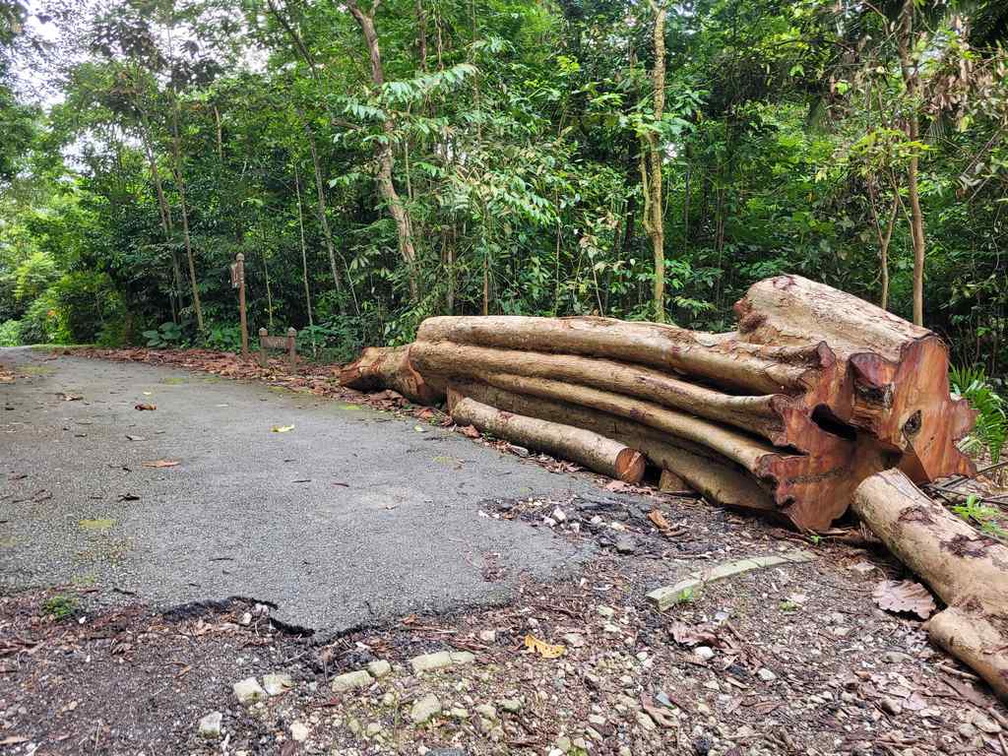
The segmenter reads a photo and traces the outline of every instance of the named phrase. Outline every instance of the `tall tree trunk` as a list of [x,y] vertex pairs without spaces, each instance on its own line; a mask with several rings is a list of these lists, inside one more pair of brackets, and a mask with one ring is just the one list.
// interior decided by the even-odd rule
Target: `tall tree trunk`
[[[299,171],[295,163],[295,174],[296,192],[300,238],[300,242],[302,261],[302,275],[309,327],[313,328],[314,324],[309,282],[305,232],[303,218],[303,211]],[[312,338],[313,354],[315,349],[314,334]]]
[[[913,148],[909,162],[907,176],[907,187],[910,207],[912,240],[914,257],[913,264],[913,322],[917,325],[923,325],[923,295],[925,256],[925,243],[923,217],[919,199],[918,173],[919,161],[917,150]],[[918,142],[919,136],[919,74],[911,55],[914,27],[914,0],[904,0],[899,19],[898,44],[901,69],[910,111],[906,128],[910,142]]]
[[[337,263],[335,249],[330,226],[328,220],[322,173],[316,145],[314,135],[307,123],[305,127],[307,134],[312,159],[317,195],[317,211],[322,228],[332,277],[337,290],[342,289]],[[348,275],[347,283],[353,302],[355,313],[360,314],[359,305],[353,284]]]
[[[419,297],[416,263],[416,254],[409,211],[400,198],[393,181],[394,160],[392,147],[393,123],[390,118],[384,121],[383,128],[386,138],[376,144],[376,154],[378,165],[376,180],[380,192],[396,225],[399,251],[407,267],[411,300],[416,301]],[[363,12],[355,0],[348,0],[347,8],[359,25],[369,53],[372,83],[379,88],[385,83],[379,43],[374,21],[374,16],[379,3],[373,3],[370,13]]]
[[898,193],[894,192],[892,207],[884,229],[881,224],[877,206],[878,200],[877,189],[873,181],[869,181],[868,188],[870,203],[870,208],[879,244],[880,282],[881,286],[879,306],[884,309],[888,308],[890,280],[888,257],[888,252],[900,204]]
[[193,306],[197,320],[197,327],[201,333],[204,329],[204,325],[195,267],[194,255],[191,242],[184,180],[181,165],[181,140],[179,132],[179,108],[176,94],[172,91],[172,121],[174,164],[174,171],[179,193],[181,217],[184,243],[186,251]]
[[415,4],[417,19],[418,49],[421,71],[428,72],[427,29],[426,15],[422,4],[422,0],[416,0]]
[[[665,279],[663,205],[662,157],[658,135],[649,130],[642,138],[645,148],[640,155],[640,168],[644,201],[643,224],[652,244],[654,260],[654,273],[652,291],[654,317],[657,322],[665,322]],[[652,81],[654,104],[653,119],[656,123],[663,118],[665,93],[665,25],[667,12],[665,7],[652,1],[651,6],[656,15],[653,35],[654,55]]]

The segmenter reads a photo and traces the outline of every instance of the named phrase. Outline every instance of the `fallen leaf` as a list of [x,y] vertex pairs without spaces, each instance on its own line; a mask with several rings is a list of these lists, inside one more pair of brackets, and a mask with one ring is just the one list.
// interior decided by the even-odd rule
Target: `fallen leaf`
[[0,740],[0,746],[8,745],[12,745],[24,743],[29,741],[29,737],[13,735],[12,736],[8,736]]
[[872,596],[879,608],[896,613],[906,612],[915,614],[922,619],[927,619],[936,609],[935,601],[929,591],[922,585],[913,581],[906,580],[902,581],[883,581],[877,584]]
[[849,567],[850,569],[859,573],[864,574],[872,571],[876,569],[876,566],[866,561],[862,561]]
[[669,531],[671,527],[661,510],[655,509],[648,512],[648,518],[655,526],[658,530],[664,532]]
[[640,701],[642,709],[659,725],[666,728],[673,728],[679,726],[679,720],[669,711],[664,710],[654,705],[653,699],[646,694],[642,694]]
[[142,466],[150,468],[165,468],[178,466],[181,462],[178,460],[158,459],[160,460],[146,461],[142,461]]
[[296,427],[293,425],[286,425],[282,426],[274,425],[271,429],[272,432],[277,433],[285,433],[293,430]]
[[126,434],[127,441],[128,440],[132,442],[135,441],[143,441],[147,440],[144,437]]
[[136,410],[145,411],[153,411],[157,409],[156,405],[144,403],[138,403],[134,406]]
[[80,395],[66,393],[61,391],[58,395],[65,401],[75,401],[82,400],[84,396]]
[[472,424],[467,426],[457,428],[460,434],[472,439],[480,438],[480,433]]
[[674,641],[679,644],[685,646],[690,647],[698,645],[702,643],[710,645],[716,645],[719,639],[716,635],[708,626],[702,625],[698,625],[694,626],[680,621],[673,621],[669,627],[669,631]]
[[564,654],[566,650],[565,646],[550,644],[528,633],[524,639],[524,646],[529,649],[539,653],[543,658],[550,659],[556,658]]

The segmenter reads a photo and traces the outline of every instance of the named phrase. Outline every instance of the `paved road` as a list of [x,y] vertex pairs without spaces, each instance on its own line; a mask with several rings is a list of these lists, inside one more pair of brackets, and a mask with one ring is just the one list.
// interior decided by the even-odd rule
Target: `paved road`
[[[584,556],[544,529],[480,517],[480,501],[493,497],[562,496],[589,491],[590,483],[574,476],[552,474],[537,466],[474,444],[458,435],[355,406],[204,375],[147,366],[51,355],[27,349],[2,349],[0,363],[14,369],[17,380],[0,388],[0,585],[10,587],[75,582],[132,592],[161,606],[240,596],[276,604],[275,617],[291,625],[327,634],[421,610],[446,610],[501,600],[520,570],[544,577],[560,573]],[[503,582],[485,582],[482,568],[493,553],[510,576]],[[142,462],[164,459],[181,460],[177,468],[147,468]],[[135,411],[137,402],[157,404],[156,411]],[[271,432],[272,426],[296,426],[288,433]],[[60,392],[84,397],[66,402]]]

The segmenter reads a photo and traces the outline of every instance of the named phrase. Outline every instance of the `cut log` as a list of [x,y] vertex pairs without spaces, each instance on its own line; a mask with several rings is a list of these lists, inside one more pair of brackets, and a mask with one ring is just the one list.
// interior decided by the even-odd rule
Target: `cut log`
[[502,374],[488,374],[482,379],[490,385],[514,392],[591,408],[650,427],[672,440],[679,439],[707,450],[707,456],[725,459],[738,465],[769,486],[779,509],[801,529],[824,530],[848,508],[857,484],[870,474],[885,468],[885,461],[869,441],[857,445],[836,436],[814,456],[795,453],[773,447],[765,442],[729,428],[649,402],[587,387],[544,379]]
[[456,424],[474,426],[481,431],[522,446],[574,462],[594,471],[631,484],[638,484],[645,473],[646,459],[642,453],[623,444],[586,429],[500,410],[471,398],[465,398],[453,404],[451,415]]
[[1008,677],[1003,676],[1008,664],[1008,636],[1004,633],[1008,620],[1008,546],[982,534],[922,493],[905,474],[898,470],[888,470],[867,478],[857,489],[852,509],[902,562],[923,580],[950,607],[929,621],[928,629],[934,641],[974,668],[1003,698],[1008,692]]
[[669,469],[662,469],[660,475],[658,489],[664,493],[686,493],[691,490],[686,482],[681,476]]
[[1008,623],[965,611],[955,607],[950,607],[932,617],[924,626],[931,640],[974,670],[986,681],[1001,699],[1008,701]]
[[448,391],[449,408],[466,396],[508,411],[552,421],[569,423],[578,427],[587,428],[640,450],[658,467],[671,471],[683,479],[689,487],[711,501],[733,508],[758,511],[766,515],[781,516],[771,496],[754,478],[739,467],[713,457],[700,446],[669,438],[647,427],[594,409],[521,394],[476,382],[458,382],[451,385]]
[[964,400],[953,400],[949,393],[947,348],[935,334],[849,294],[799,276],[785,275],[757,282],[734,307],[739,318],[739,337],[754,344],[800,347],[814,341],[823,341],[834,355],[844,379],[841,385],[824,402],[833,416],[860,429],[904,455],[899,466],[916,481],[926,481],[953,474],[975,475],[975,465],[954,445],[971,428],[975,415]]
[[802,402],[781,394],[752,396],[734,395],[691,383],[655,369],[638,365],[574,355],[499,349],[446,342],[417,341],[411,348],[410,358],[415,368],[433,383],[459,378],[482,380],[490,373],[504,373],[576,384],[643,399],[756,434],[777,446],[792,446],[801,451],[819,453],[832,444],[832,439],[822,437],[829,433],[812,421]]
[[427,405],[435,404],[443,399],[443,393],[428,385],[424,377],[413,368],[409,357],[410,345],[397,347],[369,347],[364,350],[359,358],[342,369],[339,376],[340,385],[360,391],[367,392],[389,389],[396,391],[415,403]]
[[445,316],[425,319],[418,330],[417,341],[443,342],[536,352],[572,354],[638,364],[679,373],[749,395],[781,393],[804,394],[812,386],[832,381],[833,355],[818,344],[778,347],[739,341],[734,334],[709,334],[662,324],[624,321],[598,317],[549,318],[516,316]]

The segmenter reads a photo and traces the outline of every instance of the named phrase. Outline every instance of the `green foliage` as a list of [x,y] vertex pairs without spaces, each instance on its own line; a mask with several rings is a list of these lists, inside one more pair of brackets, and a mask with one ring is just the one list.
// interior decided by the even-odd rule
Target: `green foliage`
[[76,597],[64,594],[57,594],[49,598],[43,603],[42,607],[43,613],[59,622],[65,621],[71,619],[78,613],[80,606],[79,602]]
[[985,505],[977,494],[970,494],[962,504],[951,506],[952,511],[963,519],[976,525],[985,533],[994,537],[1003,539],[1008,535],[998,522],[1000,513],[997,509]]
[[183,337],[183,330],[178,324],[171,322],[165,322],[158,329],[146,330],[142,332],[143,337],[147,339],[146,346],[153,348],[178,347],[182,345]]
[[21,319],[20,343],[28,344],[71,343],[70,332],[65,318],[61,311],[59,302],[54,292],[47,290],[43,295],[33,301]]
[[19,320],[9,319],[0,324],[0,347],[11,347],[21,345],[21,323]]
[[[239,325],[232,325],[220,323],[208,325],[204,341],[207,348],[220,351],[237,352],[241,350],[241,330]],[[148,333],[160,335],[160,331],[145,331],[145,337]],[[152,346],[162,346],[171,344],[148,344]],[[167,325],[175,324],[164,324],[162,328]],[[178,335],[181,336],[181,328]]]
[[966,399],[977,414],[975,427],[965,443],[967,449],[974,452],[985,447],[993,462],[997,462],[1008,438],[1008,417],[1003,397],[997,392],[981,367],[953,368],[950,372],[951,389],[960,396]]
[[58,315],[64,323],[69,343],[96,343],[101,346],[110,347],[122,346],[128,336],[127,309],[109,274],[92,271],[76,271],[63,276],[49,289],[57,302]]

